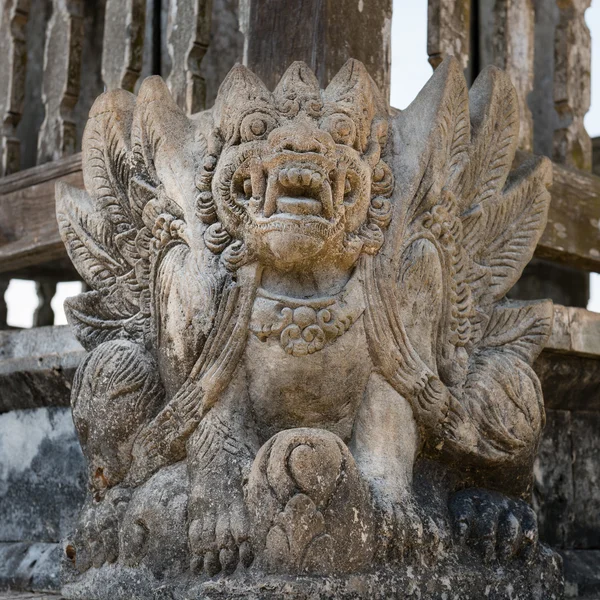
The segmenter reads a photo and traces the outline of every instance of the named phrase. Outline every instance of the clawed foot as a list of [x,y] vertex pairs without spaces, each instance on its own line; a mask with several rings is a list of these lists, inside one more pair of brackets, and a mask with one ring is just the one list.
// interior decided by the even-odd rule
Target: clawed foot
[[456,493],[450,500],[449,508],[454,527],[460,541],[472,546],[481,552],[487,564],[495,560],[506,561],[518,556],[527,561],[531,560],[537,548],[538,538],[537,518],[532,508],[525,501],[512,499],[495,492],[476,489],[468,489]]
[[114,563],[119,555],[119,526],[131,495],[128,490],[117,487],[110,490],[102,501],[89,504],[81,513],[73,539],[67,543],[65,550],[66,556],[81,573],[92,567],[99,568],[105,563]]
[[198,502],[195,512],[200,515],[191,522],[189,530],[190,547],[192,552],[192,571],[196,573],[204,573],[212,577],[219,573],[228,574],[232,573],[240,563],[245,569],[253,563],[253,555],[248,533],[249,528],[245,505],[241,496],[233,500],[227,498],[225,502],[221,502],[216,497],[204,499]]

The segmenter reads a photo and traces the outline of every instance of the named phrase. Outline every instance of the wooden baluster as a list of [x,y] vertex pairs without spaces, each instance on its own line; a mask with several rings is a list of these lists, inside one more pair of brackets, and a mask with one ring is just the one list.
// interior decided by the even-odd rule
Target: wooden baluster
[[167,83],[178,105],[190,114],[197,112],[205,107],[205,83],[200,71],[200,64],[207,50],[210,38],[212,0],[171,0],[167,29],[167,44],[171,65],[171,69]]
[[590,107],[591,87],[591,35],[585,21],[585,13],[592,0],[557,0],[559,11],[559,20],[555,36],[554,100],[560,123],[554,134],[554,160],[580,169],[592,170],[592,145],[591,140],[585,129],[584,118]]
[[142,69],[145,32],[146,10],[146,0],[107,0],[106,4],[104,38],[102,58],[102,77],[107,90],[121,88],[133,91]]
[[48,25],[44,61],[44,72],[42,97],[45,107],[45,118],[41,128],[38,140],[38,164],[48,162],[74,153],[77,145],[77,134],[73,114],[73,110],[79,96],[82,46],[83,42],[83,0],[53,0],[53,11]]
[[26,26],[29,14],[30,0],[5,0],[2,4],[0,19],[0,115],[1,120],[0,141],[0,176],[4,176],[20,170],[20,143],[15,134],[15,130],[22,116],[25,91],[25,78],[27,58],[26,37]]
[[33,317],[33,326],[36,327],[53,325],[55,317],[51,304],[52,300],[56,293],[57,285],[56,281],[40,280],[36,282],[36,291],[38,298],[38,307],[35,309]]
[[5,298],[5,294],[10,283],[10,279],[6,278],[0,278],[0,330],[6,329],[8,328],[7,321],[7,316],[8,312]]
[[463,69],[467,69],[469,61],[470,43],[471,0],[429,0],[428,9],[428,35],[427,50],[430,63],[435,70],[446,56],[453,55],[458,59]]
[[528,98],[534,87],[534,75],[535,17],[533,0],[479,0],[479,64],[480,68],[490,65],[494,65],[506,71],[515,85],[519,101],[520,117],[519,148],[530,151],[533,149],[533,123],[532,114],[528,104]]

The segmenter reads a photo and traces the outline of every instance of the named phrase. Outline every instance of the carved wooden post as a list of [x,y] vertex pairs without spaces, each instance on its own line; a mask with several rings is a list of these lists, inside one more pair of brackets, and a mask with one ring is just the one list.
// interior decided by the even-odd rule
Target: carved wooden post
[[534,69],[534,11],[533,0],[479,0],[479,66],[495,65],[506,71],[511,78],[516,89],[519,103],[520,119],[519,148],[530,151],[533,149],[533,123],[531,111],[528,105],[528,96],[533,89]]
[[446,56],[453,55],[458,59],[463,69],[467,69],[469,60],[470,42],[471,0],[430,0],[428,4],[428,35],[427,50],[430,63],[435,70]]
[[46,113],[38,138],[38,163],[42,163],[60,158],[75,152],[77,136],[73,115],[73,109],[79,97],[81,57],[83,38],[83,0],[53,0],[53,12],[48,24],[45,50],[43,88],[42,96]]
[[15,130],[21,118],[23,108],[25,89],[25,75],[27,59],[26,38],[25,27],[28,19],[30,4],[30,0],[6,0],[3,4],[0,16],[0,80],[1,84],[0,95],[0,116],[1,120],[0,153],[0,177],[20,170],[20,142],[15,136]]
[[245,63],[272,89],[292,61],[301,60],[314,70],[318,80],[323,85],[327,84],[348,58],[352,57],[362,61],[381,90],[385,98],[389,99],[390,47],[392,0],[308,0],[301,2],[282,2],[278,0],[244,0],[243,9],[247,11]]
[[102,77],[107,89],[122,88],[132,92],[139,77],[142,67],[145,28],[146,8],[146,0],[107,0],[106,6],[104,39],[102,59]]
[[55,315],[51,305],[51,302],[56,293],[57,285],[56,281],[41,280],[36,282],[36,291],[38,298],[38,307],[35,309],[33,317],[33,327],[45,326],[49,326],[54,324]]
[[167,35],[167,42],[168,50],[171,61],[171,71],[167,80],[168,86],[178,105],[190,114],[203,109],[205,105],[205,82],[200,73],[200,64],[207,50],[210,38],[211,22],[212,0],[171,0],[168,22]]
[[591,170],[592,164],[592,146],[590,138],[585,129],[584,118],[590,106],[591,84],[591,36],[584,17],[586,9],[590,6],[592,0],[557,0],[560,13],[555,40],[554,102],[560,119],[560,125],[554,135],[554,160],[582,169]]

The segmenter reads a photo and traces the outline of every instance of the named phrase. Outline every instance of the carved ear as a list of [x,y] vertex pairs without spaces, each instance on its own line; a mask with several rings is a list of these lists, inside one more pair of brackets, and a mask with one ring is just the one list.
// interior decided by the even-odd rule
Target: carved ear
[[186,210],[195,192],[194,176],[206,154],[206,143],[196,135],[196,127],[174,100],[165,82],[158,75],[146,79],[140,87],[135,110],[132,128],[133,149],[135,161],[149,177],[135,190],[140,201],[138,207],[140,219],[143,215],[143,210],[149,201],[153,199],[152,187],[164,186],[167,196],[179,204],[182,211]]
[[371,132],[370,127],[371,122],[377,115],[387,117],[387,105],[383,100],[377,86],[370,76],[363,63],[354,59],[349,59],[331,81],[324,92],[324,98],[326,102],[332,104],[334,110],[343,110],[349,113],[358,125],[360,150],[364,152],[367,146]]
[[223,137],[227,142],[233,139],[237,131],[237,116],[248,104],[257,104],[272,105],[272,95],[258,76],[242,65],[236,64],[227,75],[219,88],[213,111],[213,117],[216,125],[221,131]]
[[465,209],[501,191],[507,179],[517,149],[519,128],[519,108],[517,95],[509,76],[498,68],[491,66],[481,72],[471,89],[469,95],[473,141],[469,168],[462,182],[458,195],[461,202],[461,208]]

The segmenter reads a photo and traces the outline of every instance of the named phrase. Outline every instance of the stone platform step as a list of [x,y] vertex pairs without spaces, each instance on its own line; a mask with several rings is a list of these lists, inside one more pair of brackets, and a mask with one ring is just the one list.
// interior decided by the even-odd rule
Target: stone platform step
[[62,597],[57,595],[44,593],[13,592],[9,591],[7,592],[0,592],[0,600],[62,600]]

